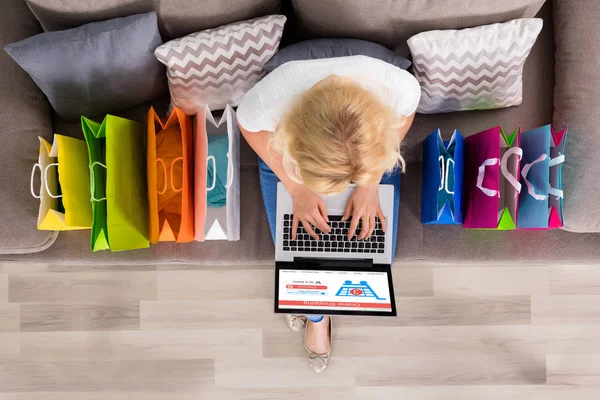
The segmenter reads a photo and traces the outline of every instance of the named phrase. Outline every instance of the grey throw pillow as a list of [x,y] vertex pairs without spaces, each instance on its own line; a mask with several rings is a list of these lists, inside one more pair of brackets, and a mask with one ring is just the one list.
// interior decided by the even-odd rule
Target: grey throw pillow
[[387,62],[403,69],[408,69],[412,63],[409,60],[379,44],[365,40],[341,38],[324,38],[299,42],[283,48],[265,65],[264,70],[269,73],[284,63],[292,61],[329,58],[362,55],[367,56]]
[[78,120],[81,115],[91,116],[104,114],[128,108],[164,95],[168,92],[164,67],[153,55],[154,50],[163,42],[158,30],[156,13],[152,12],[105,21],[90,23],[77,28],[60,31],[42,33],[4,47],[5,51],[26,71],[45,94],[56,112],[65,120]]

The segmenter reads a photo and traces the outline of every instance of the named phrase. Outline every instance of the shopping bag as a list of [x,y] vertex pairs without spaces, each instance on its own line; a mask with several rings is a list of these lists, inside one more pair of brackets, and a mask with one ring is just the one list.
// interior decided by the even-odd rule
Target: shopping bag
[[[234,110],[228,105],[218,123],[208,107],[200,110],[194,117],[194,136],[195,194],[194,198],[195,230],[195,241],[214,240],[225,240],[234,241],[239,240],[240,236],[239,140],[240,134]],[[225,201],[223,205],[223,191],[225,195]]]
[[464,222],[464,227],[474,229],[486,229],[509,230],[516,229],[519,205],[519,194],[521,190],[521,185],[518,178],[520,163],[523,153],[519,146],[520,140],[520,128],[515,129],[512,134],[507,136],[501,127],[498,126],[465,138],[465,195],[467,204]]
[[193,192],[193,171],[192,124],[191,118],[186,116],[181,110],[175,107],[169,118],[165,120],[160,118],[151,106],[147,116],[147,172],[149,215],[149,239],[152,244],[161,241],[174,241],[180,243],[194,241]]
[[91,247],[93,251],[110,249],[116,251],[148,248],[148,198],[146,180],[146,153],[144,129],[142,125],[133,121],[111,115],[107,115],[101,124],[82,116],[81,120],[82,128],[87,144],[89,155],[90,187],[93,219],[91,237]]
[[521,183],[523,187],[519,201],[519,214],[518,229],[550,229],[562,227],[562,164],[564,160],[564,147],[566,140],[566,128],[562,131],[556,133],[551,125],[547,125],[522,133],[521,146],[523,150],[523,157],[521,165]]
[[550,168],[549,205],[550,212],[548,229],[555,229],[563,227],[564,223],[563,216],[563,199],[562,170],[565,159],[565,147],[568,130],[568,126],[562,130],[557,132],[551,127],[552,139],[551,143],[549,164]]
[[[88,194],[89,182],[88,166],[89,160],[85,141],[65,136],[55,134],[52,145],[44,139],[39,137],[40,145],[38,161],[32,168],[30,186],[32,195],[40,201],[37,224],[38,230],[53,230],[60,231],[71,230],[90,229],[92,224],[92,208]],[[37,170],[40,174],[40,187],[38,193],[35,193],[34,178]]]
[[440,130],[440,128],[427,137],[424,142],[423,155],[422,200],[422,224],[462,224],[463,220],[462,205],[462,199],[464,160],[464,139],[459,131],[455,130],[449,141],[443,141]]

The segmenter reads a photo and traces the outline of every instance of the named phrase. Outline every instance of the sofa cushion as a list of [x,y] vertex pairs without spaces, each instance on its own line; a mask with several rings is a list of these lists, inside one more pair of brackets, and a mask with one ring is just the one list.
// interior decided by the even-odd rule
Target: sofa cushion
[[168,94],[164,67],[154,58],[153,53],[156,48],[163,43],[158,31],[156,13],[150,12],[106,21],[90,23],[76,28],[52,32],[45,32],[5,46],[6,52],[25,69],[46,95],[53,107],[62,118],[73,120],[77,120],[83,115],[98,115],[118,111]]
[[456,111],[494,109],[520,105],[522,101],[522,80],[524,64],[542,28],[543,20],[539,18],[522,18],[498,24],[487,25],[459,30],[440,30],[424,32],[411,37],[408,41],[413,61],[413,71],[421,86],[421,99],[417,112],[427,114]]
[[[36,225],[39,202],[31,196],[29,186],[30,172],[37,159],[39,147],[38,135],[52,141],[52,129],[50,115],[50,107],[45,97],[28,75],[4,51],[0,51],[0,124],[0,143],[2,143],[2,153],[0,160],[0,254],[23,253],[41,251],[50,246],[56,237],[55,233],[47,231],[38,231]],[[0,47],[39,33],[41,29],[34,17],[23,2],[15,2],[8,0],[1,0],[0,5]]]
[[406,58],[394,52],[379,44],[372,42],[358,39],[336,38],[321,38],[319,39],[307,40],[296,43],[279,50],[264,66],[264,70],[269,73],[286,62],[304,60],[341,57],[360,55],[372,57],[389,63],[403,69],[407,69],[411,66],[411,62]]
[[373,1],[357,0],[322,0],[318,1],[292,0],[298,23],[307,37],[350,37],[374,41],[407,55],[406,42],[408,38],[420,32],[439,29],[459,29],[511,20],[516,18],[533,17],[540,9],[546,0],[527,0],[493,1],[469,0],[458,1],[452,0],[378,0],[375,7]]
[[568,123],[569,129],[565,152],[566,160],[563,167],[564,211],[564,221],[565,229],[577,232],[600,232],[600,214],[597,209],[600,190],[600,90],[598,75],[600,68],[600,31],[596,25],[600,17],[600,2],[596,0],[562,0],[554,2],[554,13],[556,48],[556,81],[554,103],[555,107],[553,123],[559,130]]
[[251,20],[242,21],[212,29],[194,33],[181,38],[172,40],[156,48],[154,54],[158,60],[166,66],[170,93],[172,98],[172,105],[179,108],[188,115],[194,115],[207,105],[212,110],[223,110],[228,105],[237,106],[243,97],[264,75],[263,66],[278,50],[286,19],[284,15],[271,15]]
[[524,66],[523,81],[523,100],[520,106],[502,109],[479,111],[457,112],[425,115],[417,114],[410,130],[404,141],[404,155],[408,162],[421,160],[422,152],[422,143],[427,135],[439,128],[445,138],[449,138],[454,129],[459,129],[463,135],[468,136],[498,125],[512,131],[516,126],[520,125],[524,131],[550,123],[552,119],[554,90],[554,42],[551,3],[547,3],[537,15],[545,21],[542,30]]
[[184,36],[190,33],[256,17],[272,14],[279,12],[282,0],[121,0],[25,0],[41,24],[45,31],[52,31],[73,28],[91,22],[104,20],[152,11],[156,11],[158,15],[159,25],[162,36],[165,41]]

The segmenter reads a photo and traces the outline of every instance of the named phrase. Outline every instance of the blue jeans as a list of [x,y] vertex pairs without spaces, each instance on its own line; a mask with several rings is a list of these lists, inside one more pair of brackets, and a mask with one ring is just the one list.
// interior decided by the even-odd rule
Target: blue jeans
[[[259,175],[262,195],[273,242],[275,243],[276,227],[277,184],[279,179],[263,160],[259,157],[258,161],[259,165]],[[391,173],[384,175],[380,183],[383,184],[390,184],[394,186],[394,210],[392,244],[392,262],[395,254],[397,233],[398,221],[398,215],[400,195],[400,170],[396,170]],[[319,322],[324,318],[321,316],[306,315],[313,322]]]

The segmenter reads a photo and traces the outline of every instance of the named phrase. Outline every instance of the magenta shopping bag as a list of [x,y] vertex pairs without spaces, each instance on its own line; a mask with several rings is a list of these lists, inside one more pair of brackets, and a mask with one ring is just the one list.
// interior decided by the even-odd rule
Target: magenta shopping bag
[[501,127],[498,126],[465,138],[465,188],[466,210],[464,221],[464,227],[474,229],[484,229],[507,230],[516,229],[519,198],[521,187],[519,180],[520,162],[523,154],[520,146],[520,127],[507,136]]

